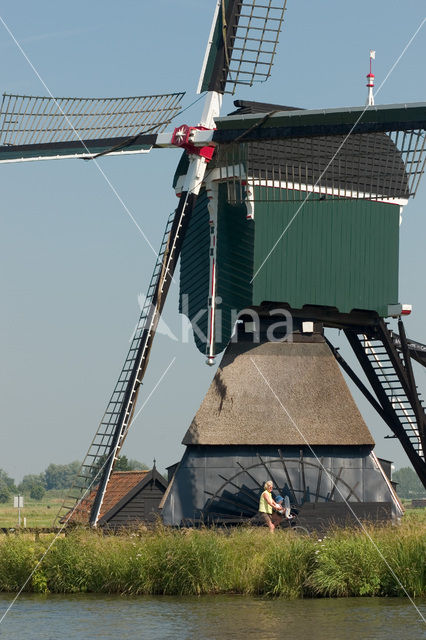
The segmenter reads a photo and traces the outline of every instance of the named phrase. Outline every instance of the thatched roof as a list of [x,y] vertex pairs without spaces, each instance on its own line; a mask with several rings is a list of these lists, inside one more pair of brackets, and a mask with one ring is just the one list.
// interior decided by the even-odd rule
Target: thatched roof
[[184,445],[262,445],[300,445],[308,443],[312,445],[374,445],[373,439],[351,395],[336,361],[326,343],[317,339],[312,342],[267,342],[257,345],[249,343],[230,343],[209,389],[183,440]]

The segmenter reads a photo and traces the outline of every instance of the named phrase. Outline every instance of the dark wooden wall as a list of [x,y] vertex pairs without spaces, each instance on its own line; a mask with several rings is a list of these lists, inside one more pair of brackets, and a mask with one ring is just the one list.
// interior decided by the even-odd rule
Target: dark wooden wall
[[345,502],[325,502],[320,503],[306,503],[301,506],[298,516],[296,524],[307,528],[309,532],[316,531],[320,532],[329,529],[334,525],[339,526],[360,526],[360,522],[380,523],[389,522],[392,517],[392,504],[389,502],[350,502],[350,509]]
[[152,480],[146,485],[131,499],[108,521],[107,526],[125,526],[134,523],[142,522],[146,523],[153,522],[158,517],[159,511],[158,506],[166,489],[156,480]]

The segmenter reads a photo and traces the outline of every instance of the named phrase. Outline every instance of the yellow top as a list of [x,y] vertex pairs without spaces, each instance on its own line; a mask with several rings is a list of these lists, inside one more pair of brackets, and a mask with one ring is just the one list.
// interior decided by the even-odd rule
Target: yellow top
[[268,503],[265,497],[265,493],[270,495],[268,491],[266,489],[262,494],[260,498],[259,505],[259,511],[263,513],[271,514],[273,513],[273,509],[271,505],[269,504]]

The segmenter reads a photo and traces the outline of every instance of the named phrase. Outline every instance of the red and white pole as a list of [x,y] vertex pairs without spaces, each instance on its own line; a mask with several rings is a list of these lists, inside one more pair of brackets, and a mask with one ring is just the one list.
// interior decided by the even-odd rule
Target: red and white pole
[[376,52],[374,50],[370,50],[370,71],[367,75],[367,82],[368,94],[367,98],[366,105],[370,106],[374,105],[374,92],[373,94],[375,77],[372,71],[372,60],[375,59]]

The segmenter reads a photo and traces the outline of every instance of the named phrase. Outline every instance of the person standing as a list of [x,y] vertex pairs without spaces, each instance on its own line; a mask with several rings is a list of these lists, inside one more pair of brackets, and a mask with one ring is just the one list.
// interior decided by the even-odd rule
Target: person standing
[[271,493],[273,488],[273,481],[267,481],[264,485],[264,490],[261,495],[259,503],[259,512],[262,519],[268,527],[271,533],[273,533],[275,529],[275,525],[272,519],[273,509],[281,510],[281,506],[274,500]]

